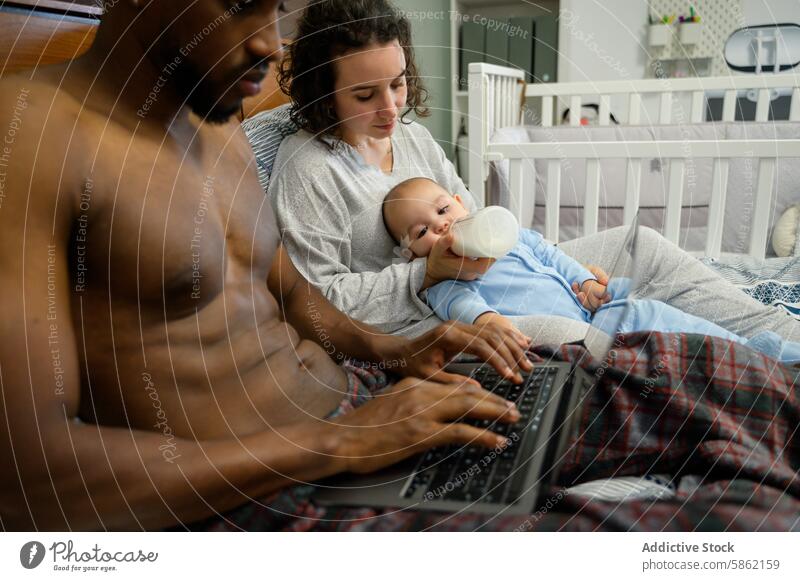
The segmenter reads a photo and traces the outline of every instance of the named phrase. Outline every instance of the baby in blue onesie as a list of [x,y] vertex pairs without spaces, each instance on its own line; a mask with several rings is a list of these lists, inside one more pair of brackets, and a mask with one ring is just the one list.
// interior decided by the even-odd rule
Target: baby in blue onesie
[[[631,298],[629,310],[624,308],[628,302],[624,279],[608,281],[606,274],[597,269],[600,279],[579,263],[548,242],[537,231],[521,229],[518,244],[504,257],[496,261],[485,275],[474,281],[445,280],[427,289],[427,302],[442,320],[456,320],[469,324],[492,320],[506,326],[512,326],[506,316],[555,315],[589,323],[611,335],[619,328],[622,332],[647,331],[694,333],[715,336],[741,343],[785,362],[800,361],[800,343],[785,341],[773,332],[765,331],[748,340],[704,319],[683,312],[660,301]],[[447,234],[452,223],[468,214],[458,195],[453,196],[433,181],[426,178],[415,178],[400,183],[388,193],[383,204],[383,216],[388,232],[400,245],[402,255],[409,259],[426,257],[439,239]]]

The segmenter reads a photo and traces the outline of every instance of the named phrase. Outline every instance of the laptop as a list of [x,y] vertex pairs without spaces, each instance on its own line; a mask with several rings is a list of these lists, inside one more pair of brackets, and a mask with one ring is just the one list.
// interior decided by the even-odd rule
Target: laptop
[[[522,418],[514,424],[485,420],[466,420],[472,425],[489,429],[506,437],[510,443],[505,448],[488,449],[478,446],[451,445],[434,448],[392,466],[368,475],[341,474],[316,483],[315,501],[322,506],[364,506],[512,515],[533,513],[557,481],[561,461],[566,457],[569,444],[575,440],[586,395],[596,379],[574,363],[552,361],[537,363],[531,372],[523,374],[523,384],[517,385],[505,379],[486,363],[476,361],[450,364],[446,370],[476,379],[488,390],[515,402]],[[615,300],[634,297],[640,283],[635,275],[638,214],[628,230],[620,252],[609,275],[609,286]],[[603,361],[613,346],[614,338],[591,325],[586,336],[576,344],[582,344],[593,357]],[[617,333],[630,308],[625,306],[616,326]]]

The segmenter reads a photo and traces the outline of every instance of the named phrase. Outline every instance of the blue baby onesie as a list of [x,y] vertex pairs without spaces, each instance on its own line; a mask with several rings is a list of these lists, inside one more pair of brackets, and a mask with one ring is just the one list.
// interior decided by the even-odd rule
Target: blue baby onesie
[[[608,288],[613,300],[600,307],[594,315],[582,306],[571,289],[572,284],[596,279],[587,269],[553,245],[546,242],[537,231],[522,229],[518,244],[504,257],[498,260],[482,278],[472,281],[447,280],[428,289],[427,302],[442,320],[457,320],[471,325],[482,313],[495,312],[506,316],[553,315],[593,324],[611,336],[618,328],[623,332],[646,331],[694,333],[715,336],[741,343],[782,361],[800,361],[800,343],[784,341],[774,333],[766,331],[748,340],[704,319],[683,312],[662,302],[645,299],[627,300],[628,281],[621,279],[611,281]],[[624,309],[630,301],[630,309]]]

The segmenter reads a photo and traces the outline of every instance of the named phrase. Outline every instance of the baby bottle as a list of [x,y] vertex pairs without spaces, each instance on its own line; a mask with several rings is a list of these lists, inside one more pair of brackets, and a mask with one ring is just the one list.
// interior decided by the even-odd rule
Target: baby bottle
[[454,235],[453,252],[458,255],[473,258],[492,258],[499,259],[509,252],[518,242],[519,226],[515,216],[508,210],[500,206],[488,206],[469,215],[453,223],[451,229]]

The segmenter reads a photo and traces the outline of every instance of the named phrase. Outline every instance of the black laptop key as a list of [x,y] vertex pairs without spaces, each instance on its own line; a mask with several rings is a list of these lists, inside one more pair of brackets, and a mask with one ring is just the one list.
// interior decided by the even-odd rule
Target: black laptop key
[[486,470],[484,469],[481,473],[477,474],[468,481],[466,488],[469,492],[475,496],[480,496],[485,492],[489,482],[489,478]]
[[427,488],[427,492],[431,493],[436,497],[442,497],[446,491],[448,486],[448,483],[451,482],[452,465],[444,466],[446,465],[440,465],[434,475]]
[[503,422],[499,422],[492,427],[492,432],[493,431],[499,435],[504,436],[508,436],[511,430],[510,424]]
[[526,388],[526,384],[524,383],[522,384],[513,384],[509,387],[508,391],[505,396],[507,400],[517,403],[520,399],[523,393]]
[[502,502],[506,495],[506,489],[509,483],[509,479],[505,478],[496,478],[491,481],[487,488],[487,492],[483,499],[489,502]]
[[487,389],[496,385],[505,379],[499,375],[494,369],[488,368],[480,381]]
[[512,399],[508,397],[508,393],[515,385],[511,381],[507,380],[503,380],[497,384],[492,391],[494,394],[507,399]]
[[508,446],[500,453],[499,458],[501,460],[508,460],[513,461],[516,457],[518,453],[518,448],[512,444]]
[[460,457],[460,447],[452,445],[429,449],[423,456],[417,465],[415,473],[405,491],[404,496],[409,497],[413,496],[417,489],[422,488],[440,495]]
[[501,475],[504,477],[508,477],[512,472],[514,468],[515,464],[513,457],[511,458],[502,458],[495,461],[497,463],[496,472],[497,476]]
[[436,470],[434,479],[442,475],[447,478],[454,468],[458,462],[458,458],[459,454],[451,454],[440,462],[436,467]]
[[449,456],[453,454],[455,450],[448,446],[442,446],[440,447],[432,448],[425,453],[417,468],[419,470],[426,470],[430,468],[434,468],[437,466]]

